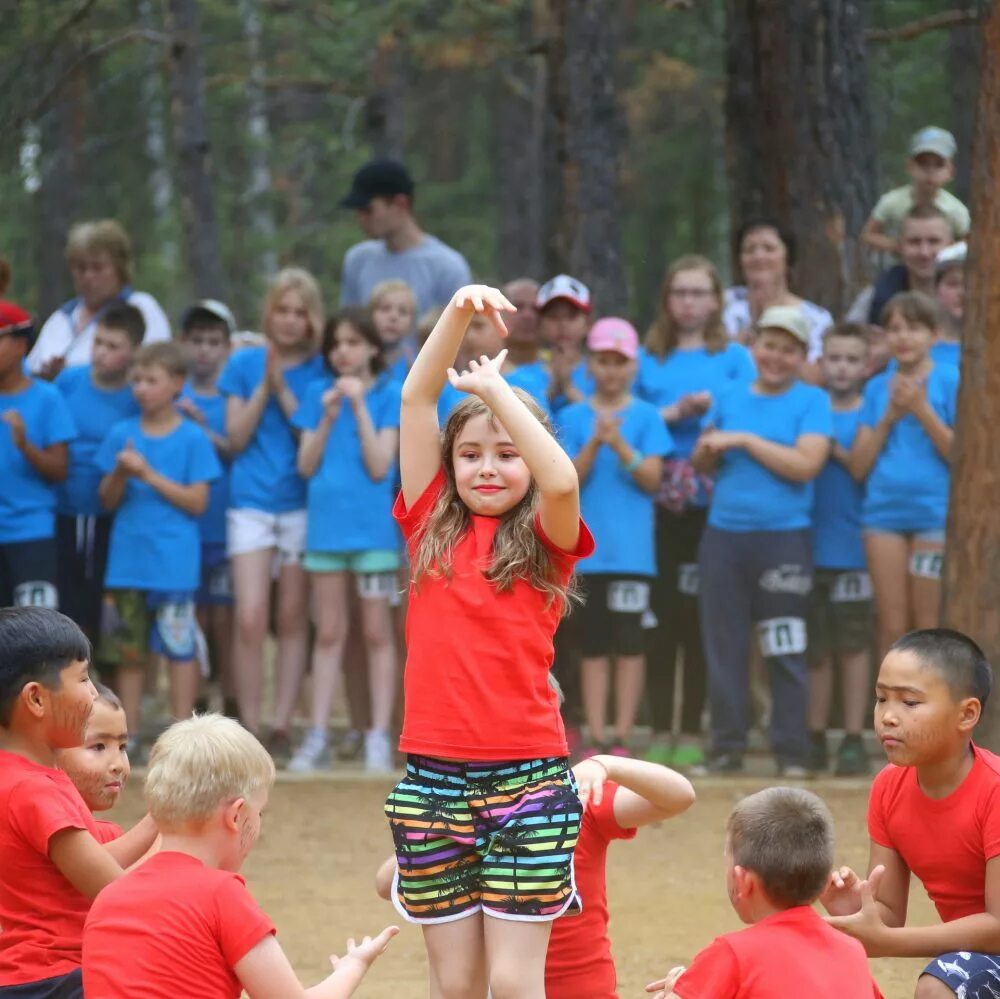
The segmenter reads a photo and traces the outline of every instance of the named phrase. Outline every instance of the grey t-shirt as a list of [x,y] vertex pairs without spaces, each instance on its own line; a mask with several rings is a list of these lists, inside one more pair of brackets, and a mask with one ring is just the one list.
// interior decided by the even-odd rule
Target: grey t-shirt
[[425,234],[421,242],[413,248],[400,252],[390,252],[382,240],[368,240],[355,245],[348,250],[343,262],[340,299],[341,305],[367,305],[374,287],[382,281],[393,279],[402,280],[411,286],[417,299],[419,316],[429,309],[446,305],[459,287],[471,283],[471,272],[468,264],[462,255],[433,236]]

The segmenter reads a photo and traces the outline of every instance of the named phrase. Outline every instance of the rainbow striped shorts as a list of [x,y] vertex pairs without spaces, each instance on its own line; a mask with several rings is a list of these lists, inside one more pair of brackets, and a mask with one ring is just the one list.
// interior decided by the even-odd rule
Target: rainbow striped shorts
[[455,920],[481,912],[504,919],[547,921],[580,907],[574,880],[573,855],[579,834],[582,812],[572,774],[564,757],[493,763],[460,763],[412,755],[408,757],[405,777],[391,791],[385,806],[395,845],[397,869],[393,887],[393,902],[403,917],[413,923],[435,923]]

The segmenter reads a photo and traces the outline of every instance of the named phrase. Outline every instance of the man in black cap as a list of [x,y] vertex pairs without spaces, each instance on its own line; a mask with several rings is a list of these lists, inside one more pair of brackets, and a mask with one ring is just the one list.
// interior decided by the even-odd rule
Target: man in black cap
[[376,159],[363,166],[355,175],[351,189],[340,203],[344,207],[355,209],[359,223],[369,239],[350,248],[344,258],[341,285],[341,305],[368,305],[373,288],[384,280],[401,280],[410,285],[416,296],[419,315],[431,308],[447,304],[458,287],[471,283],[471,273],[467,262],[461,254],[422,230],[413,215],[414,183],[406,168],[394,160]]

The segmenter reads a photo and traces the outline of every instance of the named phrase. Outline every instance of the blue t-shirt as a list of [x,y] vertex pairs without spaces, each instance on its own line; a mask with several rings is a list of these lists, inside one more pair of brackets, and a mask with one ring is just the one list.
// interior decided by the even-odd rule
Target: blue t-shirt
[[[198,519],[171,503],[150,485],[129,476],[121,503],[115,512],[111,535],[105,585],[110,588],[130,588],[158,592],[184,592],[196,590],[199,584],[201,543]],[[132,417],[116,424],[102,443],[96,455],[96,464],[105,475],[114,469],[118,454],[129,440],[154,471],[182,485],[213,481],[222,472],[213,445],[205,432],[190,420],[182,420],[176,428],[165,436],[150,436],[141,429],[141,417]]]
[[[595,382],[593,377],[590,373],[587,360],[583,359],[577,364],[571,373],[571,383],[580,393],[589,398],[595,392]],[[550,408],[553,414],[558,414],[560,410],[570,404],[570,400],[564,395],[560,394],[550,400]]]
[[[230,504],[230,486],[229,463],[216,453],[220,463],[221,473],[211,484],[209,502],[205,512],[199,520],[200,535],[203,542],[223,545],[227,540],[226,523],[226,512]],[[182,397],[191,400],[200,410],[204,416],[210,431],[222,437],[226,437],[226,398],[222,394],[206,395],[196,392],[191,383],[187,381],[182,392]]]
[[98,490],[102,475],[95,462],[97,450],[111,428],[119,421],[139,414],[131,386],[127,384],[117,389],[103,389],[93,383],[91,364],[63,369],[54,383],[65,399],[77,428],[77,437],[69,444],[70,466],[68,478],[57,486],[57,512],[63,515],[97,516],[107,514],[100,502]]
[[[777,475],[751,457],[744,448],[736,448],[725,452],[720,463],[708,519],[710,526],[733,532],[798,530],[810,527],[814,484],[793,482]],[[737,383],[721,396],[706,418],[706,424],[720,430],[749,432],[781,445],[793,447],[802,435],[812,434],[828,438],[832,435],[832,407],[826,392],[811,385],[796,381],[783,394],[771,395],[756,393],[752,384]]]
[[[535,390],[537,386],[537,379],[530,375],[525,376],[521,374],[526,368],[519,368],[509,375],[504,376],[506,381],[514,387],[520,387],[535,399],[546,414],[551,418],[552,412],[544,390],[539,395]],[[442,427],[451,413],[463,400],[467,398],[468,394],[453,387],[450,382],[446,383],[439,398],[438,407],[438,415],[439,423]],[[546,374],[546,387],[548,377]]]
[[960,367],[961,357],[961,343],[952,341],[938,341],[931,347],[930,356],[935,362],[952,365],[957,368]]
[[[864,485],[856,482],[841,462],[831,456],[815,482],[813,514],[814,560],[817,568],[845,570],[865,570],[866,562],[862,533],[861,513],[864,494]],[[833,438],[849,453],[861,422],[861,405],[850,411],[833,411]]]
[[[365,467],[354,407],[346,400],[342,400],[339,412],[331,427],[320,464],[308,483],[308,522],[306,546],[309,552],[356,552],[376,549],[395,550],[399,543],[392,510],[395,494],[394,466],[378,481],[373,480]],[[366,392],[365,401],[376,431],[399,427],[401,386],[398,382],[383,376]],[[302,430],[315,430],[323,416],[322,395],[335,383],[332,377],[311,384],[303,402],[292,422]]]
[[[600,445],[589,476],[581,485],[581,512],[596,541],[595,554],[580,562],[578,568],[581,573],[616,573],[652,576],[656,574],[654,531],[654,497],[638,486],[632,474],[623,467],[617,455],[609,446]],[[622,438],[645,456],[665,456],[673,450],[672,439],[655,407],[641,400],[633,399],[619,412]],[[558,415],[559,435],[566,452],[574,459],[593,436],[597,415],[591,403],[586,401],[568,405]]]
[[[10,426],[0,419],[0,544],[46,539],[54,536],[56,497],[56,485],[40,475],[15,445]],[[77,436],[74,421],[62,395],[54,386],[45,382],[31,380],[27,387],[18,392],[8,394],[0,393],[0,414],[14,410],[23,419],[27,441],[39,449],[71,441]]]
[[[938,530],[946,526],[950,477],[948,464],[939,454],[923,427],[912,413],[908,413],[893,425],[868,477],[863,512],[864,525],[899,532]],[[936,364],[929,374],[926,389],[928,401],[936,414],[949,427],[954,426],[959,378],[958,369],[952,365]],[[875,427],[887,410],[893,374],[886,372],[871,379],[865,389],[860,424]]]
[[[685,395],[705,391],[710,392],[714,401],[734,382],[751,383],[756,376],[756,370],[750,353],[743,345],[730,342],[720,351],[712,353],[702,347],[691,349],[677,348],[661,359],[642,348],[634,390],[637,396],[661,409],[676,402]],[[690,456],[701,430],[701,417],[690,417],[671,424],[670,431],[675,443],[675,456],[686,458]]]
[[[231,465],[230,484],[231,505],[235,508],[250,508],[274,514],[301,509],[306,506],[306,485],[297,471],[297,440],[291,425],[276,399],[272,395],[266,406],[255,432],[244,450],[235,457]],[[251,347],[239,350],[231,356],[219,379],[218,388],[221,394],[247,400],[265,377],[267,347]],[[310,382],[329,373],[320,357],[316,355],[284,371],[285,383],[301,405]]]

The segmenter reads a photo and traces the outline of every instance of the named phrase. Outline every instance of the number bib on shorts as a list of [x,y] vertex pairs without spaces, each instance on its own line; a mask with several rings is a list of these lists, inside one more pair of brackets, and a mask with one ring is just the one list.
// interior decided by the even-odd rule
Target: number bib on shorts
[[807,632],[805,619],[793,617],[779,617],[758,622],[757,629],[759,646],[762,654],[766,657],[801,654],[805,652],[807,647]]
[[616,613],[642,614],[648,609],[649,603],[650,585],[645,582],[630,580],[617,580],[609,583],[607,593],[608,609]]
[[683,594],[689,596],[697,596],[699,592],[699,568],[698,563],[683,563],[678,566],[678,591]]
[[835,578],[830,590],[830,599],[832,603],[849,603],[871,600],[873,591],[869,574],[863,571],[839,573]]
[[943,563],[943,552],[915,552],[912,556],[910,562],[910,574],[916,577],[934,580],[942,579]]

